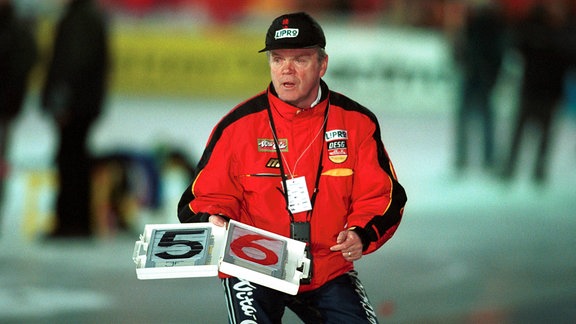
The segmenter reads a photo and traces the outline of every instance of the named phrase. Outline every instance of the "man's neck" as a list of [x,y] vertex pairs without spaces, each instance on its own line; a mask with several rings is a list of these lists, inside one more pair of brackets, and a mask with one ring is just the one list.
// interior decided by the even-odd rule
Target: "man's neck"
[[314,102],[312,102],[311,106],[310,104],[310,108],[312,108],[318,104],[320,102],[322,94],[320,85],[318,88],[318,93],[317,97]]

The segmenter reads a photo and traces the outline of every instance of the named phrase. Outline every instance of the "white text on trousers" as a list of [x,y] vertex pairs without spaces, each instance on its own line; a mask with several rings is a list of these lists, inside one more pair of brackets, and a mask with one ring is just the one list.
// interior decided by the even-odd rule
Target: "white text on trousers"
[[254,299],[250,297],[253,295],[253,290],[257,288],[248,281],[242,280],[233,286],[233,290],[237,292],[235,295],[244,314],[248,317],[254,318],[251,320],[245,320],[240,323],[242,324],[256,324],[256,310],[252,303]]

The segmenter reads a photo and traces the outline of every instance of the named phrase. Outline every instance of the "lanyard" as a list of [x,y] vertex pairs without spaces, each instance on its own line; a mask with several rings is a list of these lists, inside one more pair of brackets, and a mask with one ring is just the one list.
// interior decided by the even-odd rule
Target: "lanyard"
[[[273,133],[273,137],[278,158],[281,175],[282,182],[284,190],[280,190],[285,198],[286,206],[291,222],[294,222],[294,216],[289,207],[289,196],[288,196],[286,180],[287,180],[287,175],[284,168],[284,163],[278,140],[277,133],[271,109],[271,105],[269,105],[267,110],[269,115],[270,125]],[[310,218],[313,210],[317,194],[319,190],[319,183],[321,174],[323,167],[322,163],[323,159],[324,150],[325,136],[327,125],[327,121],[330,104],[329,99],[327,105],[325,112],[322,133],[322,141],[321,152],[318,164],[315,181],[314,188],[311,198],[311,203],[312,209],[307,212],[307,218]]]

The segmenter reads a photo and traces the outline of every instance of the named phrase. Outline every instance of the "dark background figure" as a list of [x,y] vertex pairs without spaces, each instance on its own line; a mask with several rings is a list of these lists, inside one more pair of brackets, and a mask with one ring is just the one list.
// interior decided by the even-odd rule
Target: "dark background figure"
[[[566,38],[562,43],[564,46],[564,50],[568,53],[569,63],[568,71],[566,74],[564,101],[564,105],[567,111],[568,118],[572,121],[572,126],[576,120],[576,1],[569,1],[569,9],[565,34]],[[576,144],[576,139],[573,143]]]
[[[516,166],[522,137],[529,131],[536,130],[539,137],[537,145],[536,157],[532,172],[532,177],[535,182],[541,183],[546,180],[552,129],[554,118],[564,94],[564,84],[570,62],[570,56],[566,46],[568,27],[567,5],[562,1],[541,1],[534,7],[526,18],[519,23],[516,35],[516,47],[523,60],[523,75],[520,92],[520,97],[516,123],[512,135],[510,151],[504,169],[504,176],[507,180],[513,176]],[[530,124],[534,128],[527,128]]]
[[[456,124],[456,168],[460,171],[467,167],[469,163],[469,149],[471,139],[481,138],[484,144],[482,154],[484,167],[490,170],[494,165],[494,111],[492,101],[492,93],[499,76],[506,46],[507,25],[499,6],[493,2],[470,6],[464,25],[455,45],[455,58],[461,69],[462,78],[460,102],[457,107]],[[476,136],[476,126],[475,120],[480,120],[481,131],[480,136]]]
[[56,227],[51,237],[88,236],[92,234],[90,201],[91,185],[90,177],[91,160],[87,143],[91,127],[101,112],[107,89],[107,73],[109,62],[107,21],[103,12],[92,0],[72,0],[68,2],[66,10],[57,27],[52,56],[42,94],[42,108],[56,121],[59,138],[59,145],[56,159],[57,165],[59,189],[56,206]]
[[2,199],[4,180],[7,175],[8,169],[8,148],[10,141],[10,128],[14,118],[18,115],[22,108],[28,85],[29,76],[36,60],[37,50],[35,39],[32,30],[25,25],[25,22],[17,17],[11,0],[0,0],[0,200]]

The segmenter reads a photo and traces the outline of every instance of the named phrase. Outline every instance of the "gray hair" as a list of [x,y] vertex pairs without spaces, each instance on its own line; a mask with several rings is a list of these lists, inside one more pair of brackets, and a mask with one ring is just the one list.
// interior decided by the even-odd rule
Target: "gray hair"
[[[318,47],[319,46],[315,47],[314,47],[317,51],[318,56],[318,60],[320,63],[328,56],[324,48]],[[270,51],[266,51],[266,55],[269,62],[270,59]]]

